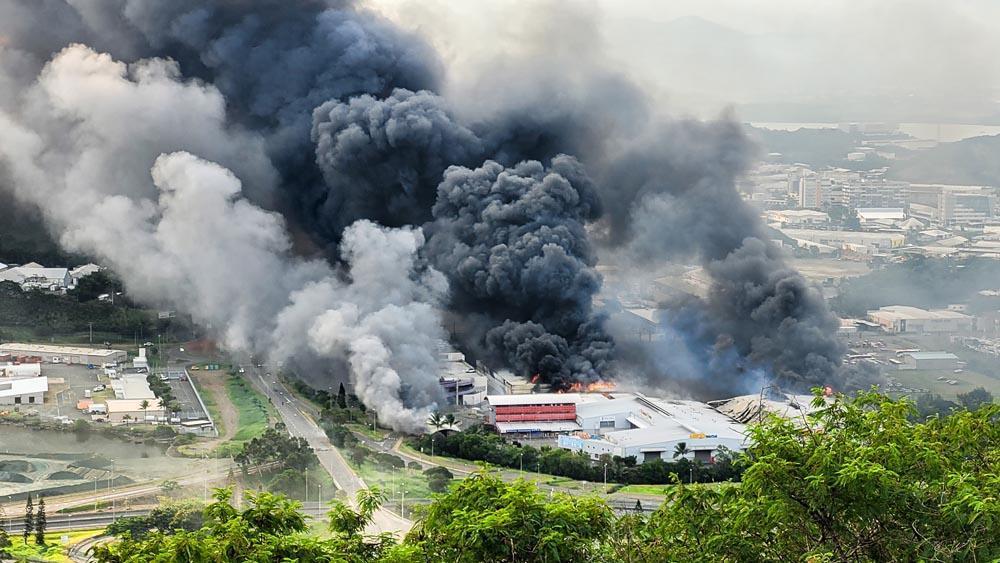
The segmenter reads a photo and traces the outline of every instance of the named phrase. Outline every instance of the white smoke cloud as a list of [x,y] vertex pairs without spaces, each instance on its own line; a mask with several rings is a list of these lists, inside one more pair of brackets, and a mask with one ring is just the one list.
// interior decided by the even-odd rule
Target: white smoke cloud
[[119,273],[131,294],[150,303],[168,305],[191,314],[196,322],[211,329],[229,350],[258,352],[279,361],[299,354],[345,360],[359,397],[395,429],[418,430],[439,399],[437,349],[442,339],[438,305],[448,288],[441,274],[421,265],[416,256],[424,241],[420,229],[387,229],[365,221],[350,226],[342,244],[347,265],[343,275],[324,262],[294,258],[283,218],[243,199],[244,182],[258,200],[277,180],[259,137],[227,124],[224,99],[214,87],[197,81],[181,81],[175,63],[152,58],[128,66],[80,44],[62,50],[42,71],[36,84],[23,95],[18,112],[0,112],[0,167],[21,199],[38,205],[67,249],[92,255]]

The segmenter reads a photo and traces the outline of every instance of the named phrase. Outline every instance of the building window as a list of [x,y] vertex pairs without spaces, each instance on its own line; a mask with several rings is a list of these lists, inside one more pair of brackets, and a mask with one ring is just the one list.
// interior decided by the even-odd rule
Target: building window
[[14,397],[14,404],[20,404],[22,403],[22,399],[19,395],[18,397]]
[[614,428],[615,426],[615,422],[614,420],[611,420],[607,421],[600,421],[599,426],[601,428]]
[[35,397],[33,396],[29,396],[28,398],[28,402],[31,403],[35,403]]

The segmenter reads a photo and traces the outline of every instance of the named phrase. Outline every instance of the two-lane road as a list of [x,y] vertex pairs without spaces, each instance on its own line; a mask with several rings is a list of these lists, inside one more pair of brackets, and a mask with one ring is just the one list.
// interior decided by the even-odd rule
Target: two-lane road
[[[245,374],[253,386],[269,398],[281,417],[291,435],[305,439],[315,452],[321,464],[331,476],[337,487],[353,501],[357,492],[368,487],[363,480],[353,471],[338,450],[331,445],[325,433],[311,417],[306,414],[306,409],[299,398],[288,390],[274,375],[268,374],[261,368],[244,365]],[[412,521],[403,518],[383,508],[376,513],[370,531],[378,533],[385,532],[404,534],[412,527]]]

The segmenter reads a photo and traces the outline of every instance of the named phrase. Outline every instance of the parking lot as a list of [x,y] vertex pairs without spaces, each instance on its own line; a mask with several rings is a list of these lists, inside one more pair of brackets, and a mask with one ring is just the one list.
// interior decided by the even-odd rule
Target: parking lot
[[[85,392],[102,383],[107,383],[107,378],[99,379],[103,371],[99,369],[89,369],[84,365],[52,364],[42,364],[42,375],[49,378],[49,391],[46,395],[44,404],[39,406],[33,405],[40,414],[47,416],[67,416],[73,419],[82,418],[88,420],[90,416],[76,409],[77,402],[85,397]],[[94,394],[98,400],[103,400],[111,390]]]
[[207,419],[208,417],[202,408],[200,403],[189,379],[176,379],[172,378],[167,380],[173,393],[181,407],[180,416],[181,420],[192,420]]

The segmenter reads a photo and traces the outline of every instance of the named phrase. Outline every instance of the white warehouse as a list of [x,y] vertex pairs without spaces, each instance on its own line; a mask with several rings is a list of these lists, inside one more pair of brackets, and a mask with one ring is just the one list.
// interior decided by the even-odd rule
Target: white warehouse
[[748,443],[745,426],[703,403],[692,401],[655,399],[640,395],[616,394],[616,399],[577,404],[577,422],[583,430],[575,435],[561,435],[557,441],[560,447],[574,451],[582,451],[595,460],[605,455],[635,458],[637,463],[659,459],[673,462],[676,448],[683,443],[689,452],[684,457],[712,464],[721,447],[736,452],[744,450]]
[[29,378],[13,379],[6,378],[0,381],[0,405],[11,405],[36,404],[41,405],[44,400],[44,395],[48,390],[48,377],[27,377]]
[[949,310],[926,310],[915,307],[897,305],[883,307],[877,310],[868,311],[868,319],[878,324],[886,331],[892,333],[943,333],[966,332],[974,330],[976,326],[976,321],[975,317]]

